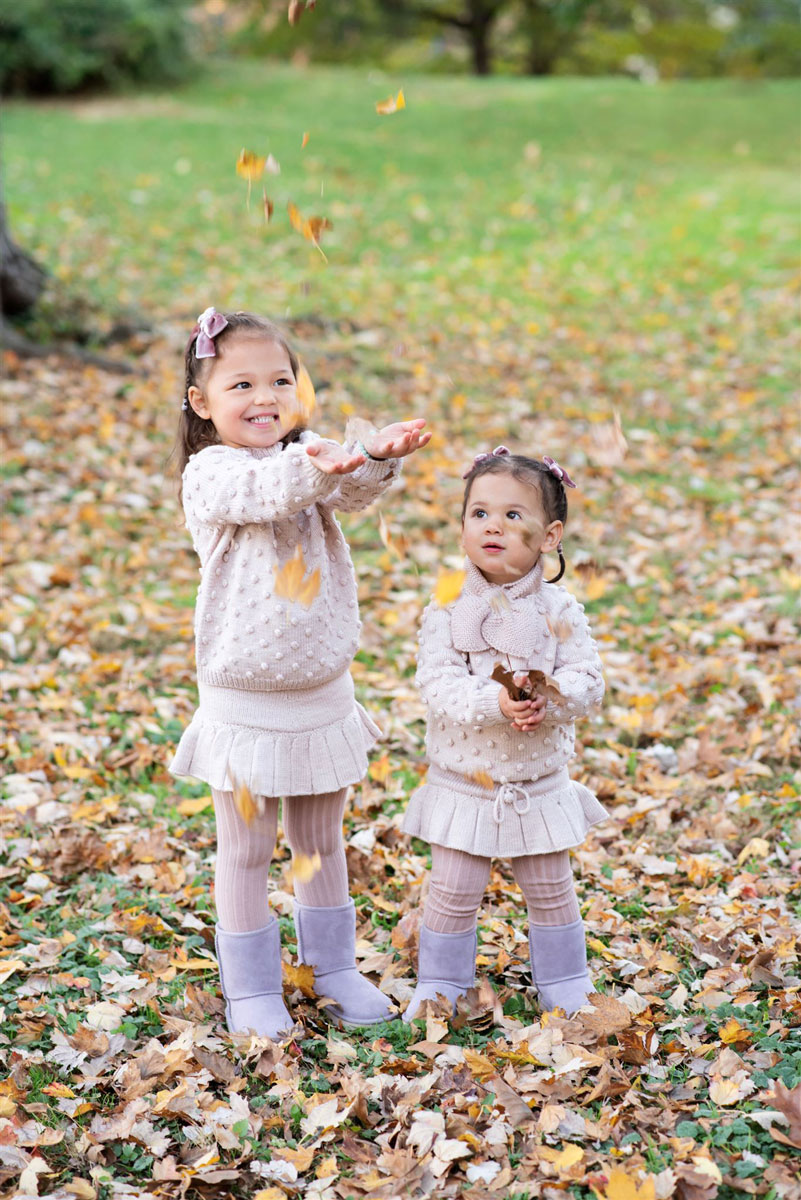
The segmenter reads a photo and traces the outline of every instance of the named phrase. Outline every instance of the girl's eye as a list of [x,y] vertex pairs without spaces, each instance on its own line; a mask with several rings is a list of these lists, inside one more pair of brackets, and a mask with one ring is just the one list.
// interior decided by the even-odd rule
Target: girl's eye
[[240,388],[245,389],[250,388],[251,384],[247,381],[238,381],[234,386],[235,390]]
[[294,381],[287,378],[282,377],[276,380],[276,386],[281,385],[292,386]]
[[473,514],[475,518],[482,519],[486,517],[486,510],[482,509],[477,509]]
[[507,512],[507,517],[511,519],[520,519],[520,514],[515,510],[511,510]]

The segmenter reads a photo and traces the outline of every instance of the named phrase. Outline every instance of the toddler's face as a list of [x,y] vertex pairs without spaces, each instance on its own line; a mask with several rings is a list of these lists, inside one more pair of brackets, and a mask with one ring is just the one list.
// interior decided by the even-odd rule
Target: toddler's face
[[468,557],[490,583],[500,585],[515,582],[531,570],[543,551],[555,549],[562,535],[562,523],[558,521],[548,523],[543,512],[538,487],[520,481],[510,474],[493,472],[479,476],[471,487],[462,528],[462,545]]
[[277,343],[258,335],[238,334],[227,341],[222,352],[214,359],[204,389],[190,388],[188,396],[190,404],[201,417],[211,419],[223,444],[237,448],[267,448],[278,442],[295,423],[297,403],[296,383],[287,351]]

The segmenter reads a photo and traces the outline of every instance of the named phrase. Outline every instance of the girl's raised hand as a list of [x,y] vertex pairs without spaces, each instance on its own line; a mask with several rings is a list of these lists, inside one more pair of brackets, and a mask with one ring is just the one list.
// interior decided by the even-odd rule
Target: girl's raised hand
[[367,447],[370,456],[377,459],[405,457],[427,444],[432,435],[431,431],[422,432],[426,422],[421,418],[393,423],[374,433]]
[[344,474],[353,472],[366,461],[364,453],[351,453],[338,444],[320,440],[309,444],[306,448],[306,452],[317,469],[326,474]]

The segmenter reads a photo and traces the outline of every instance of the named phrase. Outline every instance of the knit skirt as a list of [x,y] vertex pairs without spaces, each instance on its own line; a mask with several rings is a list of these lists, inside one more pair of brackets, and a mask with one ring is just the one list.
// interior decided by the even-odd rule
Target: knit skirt
[[199,683],[199,708],[183,734],[169,768],[174,775],[191,777],[204,781],[216,790],[232,790],[235,784],[245,784],[254,795],[277,797],[327,793],[360,781],[367,772],[367,754],[381,732],[355,699],[352,679],[349,673],[308,690],[252,692]]
[[513,857],[554,852],[581,845],[590,827],[605,819],[608,813],[591,790],[571,779],[566,766],[538,780],[484,786],[472,779],[431,765],[425,783],[412,794],[402,825],[404,831],[425,841],[484,857]]

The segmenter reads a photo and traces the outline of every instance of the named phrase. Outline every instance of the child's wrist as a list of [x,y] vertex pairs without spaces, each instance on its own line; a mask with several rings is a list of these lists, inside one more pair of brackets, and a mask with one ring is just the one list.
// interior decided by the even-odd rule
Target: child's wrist
[[372,454],[369,451],[361,441],[357,441],[356,446],[359,451],[364,454],[367,459],[374,461],[387,461],[383,458]]

